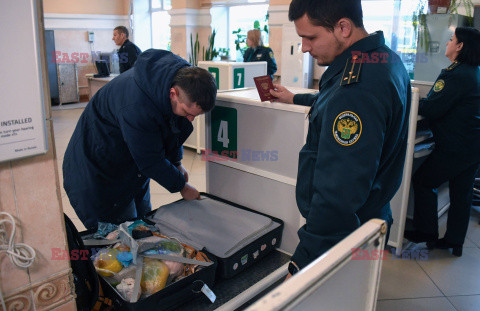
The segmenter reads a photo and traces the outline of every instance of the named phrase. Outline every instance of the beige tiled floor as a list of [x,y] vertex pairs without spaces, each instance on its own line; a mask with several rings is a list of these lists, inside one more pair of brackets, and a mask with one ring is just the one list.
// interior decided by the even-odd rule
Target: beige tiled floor
[[[427,260],[388,259],[383,262],[382,274],[377,309],[381,311],[412,310],[429,310],[448,311],[452,310],[465,311],[480,311],[480,225],[478,224],[479,216],[478,212],[473,212],[464,248],[464,254],[461,258],[454,257],[446,250],[436,250],[429,253]],[[69,110],[53,110],[55,141],[60,172],[65,150],[76,123],[83,109],[73,109]],[[185,149],[183,164],[190,174],[190,181],[200,191],[205,191],[205,162],[201,161],[201,156],[189,149]],[[152,180],[151,187],[152,206],[157,207],[172,202],[182,197],[178,194],[171,194]],[[73,220],[81,231],[83,226],[70,205],[64,190],[62,188],[62,199],[64,210]],[[425,248],[425,244],[411,245],[411,248],[420,249]],[[440,232],[444,233],[445,218],[442,218]]]

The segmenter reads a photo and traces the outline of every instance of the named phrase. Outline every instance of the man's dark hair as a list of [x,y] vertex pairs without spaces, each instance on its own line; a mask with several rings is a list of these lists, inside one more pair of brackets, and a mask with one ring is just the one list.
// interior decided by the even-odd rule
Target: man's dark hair
[[201,108],[205,112],[212,110],[215,104],[217,89],[216,82],[211,73],[204,69],[199,67],[184,67],[177,71],[172,82],[172,86],[178,86],[188,95],[190,102],[196,102]]
[[129,32],[128,29],[124,26],[118,26],[115,28],[113,29],[116,30],[120,33],[124,33],[124,35],[125,33],[127,40],[129,36]]
[[294,21],[300,18],[306,14],[312,24],[318,26],[324,27],[331,31],[333,31],[336,24],[342,18],[347,18],[351,20],[357,28],[364,28],[361,0],[293,0],[290,5],[289,10],[289,20]]
[[480,31],[474,28],[470,27],[457,27],[455,30],[455,35],[459,43],[463,43],[463,46],[458,55],[456,60],[462,63],[465,63],[474,66],[480,66]]

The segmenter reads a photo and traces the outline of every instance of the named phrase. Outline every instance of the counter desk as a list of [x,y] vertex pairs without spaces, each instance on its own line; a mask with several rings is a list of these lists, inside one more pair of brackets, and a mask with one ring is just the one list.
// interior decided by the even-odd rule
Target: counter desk
[[[221,92],[227,90],[256,87],[253,78],[259,76],[263,76],[267,74],[267,62],[251,62],[247,63],[241,62],[217,61],[199,61],[198,66],[207,70],[214,76],[218,91]],[[194,130],[183,145],[188,147],[193,148],[200,154],[201,150],[205,149],[205,119],[204,115],[201,115],[193,121]]]
[[96,92],[106,84],[119,75],[117,74],[110,74],[110,76],[108,77],[102,77],[96,78],[92,76],[87,76],[89,91],[89,101],[94,96]]
[[[216,106],[212,112],[206,115],[206,151],[203,156],[206,161],[206,192],[266,214],[282,219],[285,223],[281,248],[292,253],[298,243],[297,231],[305,220],[300,216],[295,199],[295,192],[299,152],[305,142],[308,129],[308,121],[307,117],[310,107],[272,102],[261,102],[256,89],[243,89],[222,92],[217,95]],[[293,93],[314,93],[316,90],[289,88]]]

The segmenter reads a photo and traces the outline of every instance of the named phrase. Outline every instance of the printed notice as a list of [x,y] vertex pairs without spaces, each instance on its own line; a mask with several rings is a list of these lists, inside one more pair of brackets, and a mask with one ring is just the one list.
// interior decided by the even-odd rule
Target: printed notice
[[36,154],[43,153],[46,151],[45,144],[45,134],[43,128],[45,124],[38,124],[38,121],[42,122],[44,118],[37,118],[38,120],[31,116],[25,116],[27,117],[12,119],[0,119],[0,161],[11,160],[11,159],[20,158]]
[[[48,150],[47,142],[44,94],[42,80],[49,78],[42,71],[39,42],[37,8],[34,1],[10,1],[8,9],[15,13],[13,17],[3,13],[3,22],[16,31],[8,31],[2,34],[2,44],[9,46],[23,47],[16,50],[16,59],[22,61],[7,61],[2,63],[2,83],[0,83],[0,162],[42,154]],[[8,59],[8,49],[2,49],[0,53],[0,59],[4,60]],[[0,8],[7,8],[3,4]]]

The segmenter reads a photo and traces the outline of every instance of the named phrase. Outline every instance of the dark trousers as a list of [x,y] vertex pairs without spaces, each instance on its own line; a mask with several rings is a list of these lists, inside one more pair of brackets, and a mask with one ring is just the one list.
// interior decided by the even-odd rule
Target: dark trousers
[[438,238],[438,229],[437,188],[448,180],[449,184],[450,205],[448,213],[447,228],[445,236],[446,241],[453,244],[463,245],[469,222],[473,191],[473,185],[475,176],[478,166],[478,162],[473,163],[460,157],[444,154],[434,150],[420,167],[413,177],[414,194],[415,198],[414,223],[415,230],[419,231],[435,238]]
[[99,217],[100,221],[105,221],[117,224],[120,224],[126,221],[142,217],[152,210],[150,193],[149,184],[150,179],[148,179],[144,185],[139,189],[132,200],[125,206],[118,206],[118,208],[112,209],[113,214]]
[[[79,218],[87,229],[96,229],[98,225],[98,222],[104,222],[118,224],[136,218],[140,218],[150,212],[152,208],[150,199],[149,178],[137,191],[131,201],[121,204],[114,204],[105,210],[105,203],[99,203],[96,196],[90,194],[86,191],[81,191],[77,189],[68,193],[71,204]],[[103,189],[95,189],[95,191],[103,191]]]

